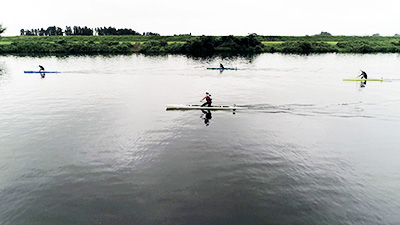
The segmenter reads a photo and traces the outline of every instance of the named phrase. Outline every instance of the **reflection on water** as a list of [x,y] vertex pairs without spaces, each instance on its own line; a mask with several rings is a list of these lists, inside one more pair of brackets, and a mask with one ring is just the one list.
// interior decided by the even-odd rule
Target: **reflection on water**
[[202,120],[203,119],[206,126],[209,126],[210,122],[211,118],[212,120],[212,115],[210,110],[201,110],[203,114],[201,116]]
[[4,62],[0,61],[0,76],[4,74],[5,72],[5,67]]
[[261,55],[257,53],[218,53],[216,54],[210,54],[189,55],[185,56],[189,59],[201,62],[205,62],[210,63],[218,61],[231,62],[236,62],[239,60],[244,60],[249,62],[250,63],[255,59]]
[[6,79],[10,76],[7,76],[6,68],[6,64],[1,60],[0,61],[0,88],[3,82],[4,83]]
[[364,88],[366,85],[367,81],[361,81],[360,84],[360,88]]
[[[398,70],[399,56],[390,54],[364,55],[348,55],[330,54],[301,56],[274,54],[262,54],[250,58],[242,57],[225,58],[220,56],[202,59],[190,58],[180,55],[146,56],[140,55],[118,56],[24,57],[0,56],[0,194],[0,223],[5,225],[28,224],[315,224],[399,224],[400,198],[399,150],[400,100],[397,94],[400,87]],[[245,106],[247,110],[229,111],[165,111],[166,104],[192,104],[197,102],[206,89],[213,94],[213,104]],[[394,82],[370,82],[361,92],[359,83],[342,82],[343,78],[352,76],[360,67],[368,69],[369,74],[383,74]],[[63,73],[46,75],[46,79],[22,73],[40,64]],[[219,72],[206,70],[220,63],[240,68],[236,71]]]

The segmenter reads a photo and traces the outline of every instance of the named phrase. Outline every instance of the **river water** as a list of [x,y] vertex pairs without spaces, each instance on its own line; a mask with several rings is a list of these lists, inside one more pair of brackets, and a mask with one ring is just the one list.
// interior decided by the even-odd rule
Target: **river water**
[[[183,56],[146,56],[142,55],[112,56],[28,57],[0,56],[0,225],[88,224],[386,224],[400,225],[400,132],[400,54],[343,55],[329,54],[304,56],[275,54],[263,54],[251,57],[205,58],[190,58]],[[212,95],[214,104],[234,104],[248,108],[237,112],[227,111],[165,111],[166,104],[198,104],[207,89]],[[344,82],[342,78],[355,78],[361,70],[365,70],[370,78],[388,78],[387,82]],[[49,74],[43,79],[37,74],[24,74],[23,70],[37,70],[39,64],[50,70],[62,71],[58,74]],[[220,72],[205,68],[218,66],[221,61],[227,67],[237,67],[238,70]]]

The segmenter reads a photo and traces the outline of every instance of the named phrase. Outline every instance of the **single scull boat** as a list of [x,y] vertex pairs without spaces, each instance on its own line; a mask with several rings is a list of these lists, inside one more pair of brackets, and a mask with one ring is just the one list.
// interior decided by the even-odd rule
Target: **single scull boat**
[[194,109],[207,110],[231,110],[246,109],[246,107],[239,107],[235,105],[217,105],[209,107],[207,106],[196,105],[192,105],[188,104],[189,105],[179,104],[170,104],[172,105],[167,105],[166,108],[168,110],[190,110]]

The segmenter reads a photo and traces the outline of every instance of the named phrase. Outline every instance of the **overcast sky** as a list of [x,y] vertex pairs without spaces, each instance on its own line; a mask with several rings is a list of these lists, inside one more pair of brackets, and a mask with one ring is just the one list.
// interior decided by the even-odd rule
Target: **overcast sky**
[[65,1],[43,0],[6,0],[1,3],[0,23],[7,29],[3,36],[10,36],[19,35],[20,29],[44,28],[55,26],[65,29],[65,26],[87,26],[93,28],[97,27],[110,26],[118,28],[130,28],[139,32],[155,32],[164,35],[183,34],[192,33],[192,35],[246,35],[250,33],[256,33],[260,35],[312,35],[324,31],[329,32],[333,35],[370,35],[378,33],[384,36],[391,36],[397,33],[400,34],[400,0],[337,0],[333,1],[313,0],[198,0],[72,0]]

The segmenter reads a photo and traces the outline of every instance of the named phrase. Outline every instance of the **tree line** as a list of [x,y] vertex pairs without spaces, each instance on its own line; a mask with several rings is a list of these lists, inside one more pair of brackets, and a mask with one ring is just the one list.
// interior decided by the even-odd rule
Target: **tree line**
[[160,34],[151,32],[143,32],[142,34],[134,30],[126,28],[118,29],[114,27],[100,27],[93,29],[86,26],[82,27],[78,26],[66,26],[65,30],[59,27],[51,26],[46,29],[42,28],[36,29],[20,29],[20,35],[23,36],[71,36],[75,35],[84,36],[90,36],[97,35],[101,36],[110,35],[132,35],[155,36],[160,36]]
[[151,40],[143,43],[140,47],[140,52],[147,53],[179,53],[197,55],[208,55],[216,53],[222,53],[226,52],[235,53],[258,53],[263,52],[264,46],[256,34],[250,34],[249,36],[243,37],[237,37],[232,35],[219,37],[213,36],[204,36],[194,37],[189,39],[185,42],[175,42],[170,44],[165,40]]
[[[260,36],[256,34],[251,34],[248,36],[192,36],[188,35],[160,36],[127,35],[121,36],[102,36],[98,35],[86,36],[66,36],[64,32],[63,36],[37,37],[1,37],[0,42],[0,54],[7,53],[51,53],[74,54],[128,54],[138,52],[156,54],[174,53],[192,55],[210,55],[222,53],[245,54],[267,52],[273,53],[275,52],[291,54],[302,54],[335,52],[342,53],[400,53],[400,37],[366,36],[332,36],[321,33],[324,35],[302,36]],[[72,27],[66,30],[73,33],[78,31]],[[49,33],[56,33],[60,31],[56,28]]]

